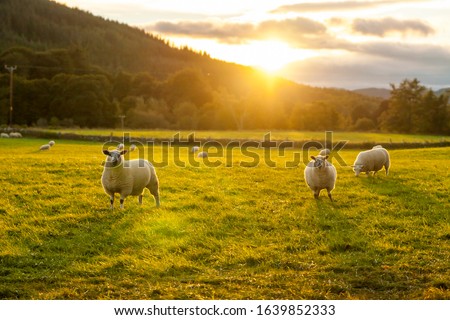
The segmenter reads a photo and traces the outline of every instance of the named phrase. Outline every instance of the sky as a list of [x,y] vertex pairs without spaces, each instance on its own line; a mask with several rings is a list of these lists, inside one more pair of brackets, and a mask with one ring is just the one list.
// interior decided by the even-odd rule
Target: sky
[[372,87],[390,88],[390,84],[398,84],[405,79],[417,78],[423,85],[436,89],[450,86],[450,1],[446,0],[287,0],[229,0],[225,1],[207,0],[57,0],[57,2],[88,11],[96,15],[135,26],[162,37],[177,46],[187,46],[195,50],[207,52],[213,58],[256,67],[300,83],[314,86],[353,89]]

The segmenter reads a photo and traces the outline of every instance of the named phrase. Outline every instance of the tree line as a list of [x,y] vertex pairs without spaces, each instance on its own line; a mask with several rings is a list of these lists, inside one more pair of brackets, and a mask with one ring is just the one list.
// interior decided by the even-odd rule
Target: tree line
[[[125,127],[136,129],[236,130],[254,129],[323,130],[387,131],[391,132],[448,134],[450,117],[448,95],[438,95],[420,84],[417,79],[405,80],[399,85],[392,85],[390,99],[384,101],[360,95],[349,91],[305,86],[282,79],[269,76],[254,70],[243,73],[206,72],[198,68],[185,68],[171,74],[165,79],[161,80],[147,72],[136,73],[118,72],[113,74],[90,64],[82,48],[72,48],[36,52],[26,48],[9,49],[0,54],[0,63],[11,65],[14,60],[18,66],[14,76],[14,101],[13,124],[24,126],[81,127],[103,127],[112,128],[121,126],[120,116],[124,116]],[[0,77],[0,124],[7,125],[9,120],[9,73],[4,69]]]

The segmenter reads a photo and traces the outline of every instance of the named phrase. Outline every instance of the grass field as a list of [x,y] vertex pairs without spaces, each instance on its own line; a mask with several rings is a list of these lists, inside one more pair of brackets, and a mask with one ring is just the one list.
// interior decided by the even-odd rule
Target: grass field
[[[109,201],[100,184],[103,157],[100,143],[60,141],[48,152],[37,152],[38,147],[47,141],[36,139],[1,139],[0,180],[3,192],[0,204],[0,298],[5,299],[450,299],[450,239],[449,166],[450,148],[395,150],[391,151],[392,165],[389,177],[379,172],[375,177],[355,177],[350,168],[336,164],[339,179],[333,194],[336,202],[331,204],[324,191],[317,201],[303,181],[304,164],[289,168],[284,167],[285,160],[293,155],[291,150],[283,157],[272,155],[277,167],[269,168],[263,164],[250,167],[237,166],[244,157],[233,149],[233,165],[211,168],[206,165],[179,167],[172,162],[158,169],[162,206],[157,208],[146,190],[143,207],[139,206],[136,198],[126,198],[124,210],[109,210]],[[358,150],[339,152],[346,163],[352,164]],[[151,151],[155,158],[162,157],[163,149],[156,147]],[[182,155],[187,162],[188,153]]]
[[[195,131],[195,137],[199,139],[215,138],[216,139],[243,139],[259,141],[263,140],[265,135],[270,132],[271,138],[273,140],[306,141],[304,140],[325,140],[325,132],[309,131],[287,131],[251,130],[247,131]],[[356,143],[370,142],[379,143],[411,143],[415,142],[424,143],[450,141],[450,136],[428,135],[388,134],[382,133],[360,132],[333,132],[333,139],[337,141],[341,140]],[[132,138],[142,138],[171,139],[179,132],[180,139],[187,139],[194,131],[149,130],[145,131],[141,130],[127,130],[123,131],[119,130],[77,129],[64,129],[60,130],[47,130],[51,132],[72,133],[77,134],[109,137],[111,133],[116,137],[123,137],[123,133],[129,133]]]

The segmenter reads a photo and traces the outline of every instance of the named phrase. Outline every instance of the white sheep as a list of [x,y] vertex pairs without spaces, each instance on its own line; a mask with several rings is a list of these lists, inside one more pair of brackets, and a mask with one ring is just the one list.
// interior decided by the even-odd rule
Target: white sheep
[[41,151],[50,150],[51,146],[49,144],[45,144],[41,146],[40,146],[39,150]]
[[352,166],[356,177],[362,172],[366,172],[367,175],[372,171],[374,176],[377,171],[380,171],[384,165],[386,172],[387,176],[389,172],[390,162],[390,157],[388,151],[381,146],[380,145],[373,147],[373,149],[365,151],[359,153]]
[[1,138],[10,138],[9,134],[7,133],[1,133]]
[[13,132],[9,134],[10,138],[22,138],[22,134],[19,132]]
[[130,152],[132,152],[136,149],[136,145],[135,144],[131,144],[130,146],[130,150],[129,148]]
[[122,151],[124,148],[124,144],[123,143],[119,143],[117,147],[117,150]]
[[193,146],[191,149],[191,153],[195,153],[199,151],[200,147],[199,149],[199,146]]
[[307,165],[304,171],[305,182],[314,193],[314,197],[317,199],[322,189],[326,189],[328,193],[328,196],[332,202],[333,200],[331,193],[335,186],[337,175],[336,169],[333,164],[327,161],[328,156],[323,156],[319,155],[317,156],[311,156],[311,161]]
[[160,207],[159,190],[159,183],[155,169],[151,163],[144,159],[124,160],[123,157],[127,150],[120,151],[116,150],[111,151],[103,150],[103,153],[107,156],[101,180],[104,190],[110,197],[111,210],[113,209],[114,199],[114,193],[120,193],[120,208],[124,208],[124,200],[128,195],[138,196],[139,204],[142,204],[142,199],[144,188],[147,188],[154,197],[156,202],[156,206]]
[[208,156],[207,152],[203,151],[203,152],[198,153],[197,157],[202,158],[207,158]]
[[326,149],[322,149],[319,154],[319,155],[324,156],[330,155],[331,151],[327,148]]
[[49,141],[48,143],[52,148],[55,144],[55,143],[52,139],[52,141]]

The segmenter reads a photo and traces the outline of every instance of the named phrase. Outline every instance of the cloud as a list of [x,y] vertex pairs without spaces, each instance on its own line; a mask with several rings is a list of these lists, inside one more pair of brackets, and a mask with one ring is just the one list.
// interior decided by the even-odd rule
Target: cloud
[[424,0],[384,0],[382,1],[341,1],[319,2],[308,2],[281,6],[272,11],[272,13],[304,12],[344,11],[353,10],[372,8],[377,6],[390,5],[399,3],[412,2],[420,2]]
[[319,22],[310,19],[298,17],[294,19],[278,20],[269,20],[256,24],[245,23],[200,21],[158,22],[154,24],[147,26],[146,30],[165,34],[183,36],[202,38],[211,38],[230,43],[241,43],[251,40],[280,39],[296,45],[300,45],[311,46],[319,38],[321,43],[326,35],[327,29],[325,25]]
[[165,34],[184,36],[199,38],[211,38],[220,40],[224,42],[239,43],[251,38],[255,35],[255,26],[247,23],[228,23],[224,24],[218,23],[199,21],[191,21],[169,22],[162,21],[164,22],[158,22],[145,28],[149,31],[154,31]]
[[337,87],[351,89],[355,89],[374,86],[388,88],[390,83],[399,83],[405,79],[417,78],[422,84],[435,88],[450,87],[450,52],[443,47],[431,45],[406,45],[395,43],[368,43],[356,48],[360,51],[352,52],[337,56],[326,56],[316,57],[292,63],[285,67],[281,75],[297,82],[322,87]]
[[386,18],[382,19],[358,19],[354,20],[352,27],[354,31],[367,35],[373,35],[377,36],[382,37],[389,33],[398,32],[404,34],[409,32],[413,32],[421,34],[426,36],[435,32],[433,28],[422,22],[417,20],[399,20],[391,18]]

